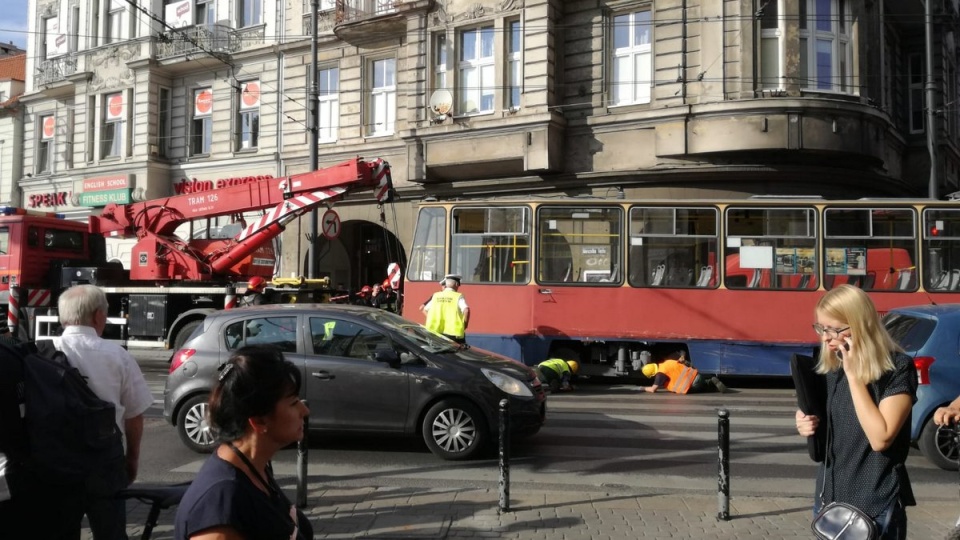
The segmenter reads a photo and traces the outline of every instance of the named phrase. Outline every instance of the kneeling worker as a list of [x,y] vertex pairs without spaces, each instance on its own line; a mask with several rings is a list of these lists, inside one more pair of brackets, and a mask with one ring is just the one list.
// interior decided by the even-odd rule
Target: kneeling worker
[[553,393],[559,390],[568,391],[573,389],[570,383],[571,377],[577,373],[579,366],[578,362],[574,360],[553,359],[549,359],[539,363],[537,367],[540,374],[541,382],[547,384]]
[[728,389],[716,376],[706,379],[699,374],[698,370],[690,366],[683,352],[679,351],[668,356],[668,358],[659,363],[649,363],[643,366],[642,371],[643,375],[653,379],[653,385],[646,387],[642,387],[645,392],[654,393],[660,388],[665,386],[668,391],[680,394],[691,392],[708,391],[710,386],[722,393],[727,393]]

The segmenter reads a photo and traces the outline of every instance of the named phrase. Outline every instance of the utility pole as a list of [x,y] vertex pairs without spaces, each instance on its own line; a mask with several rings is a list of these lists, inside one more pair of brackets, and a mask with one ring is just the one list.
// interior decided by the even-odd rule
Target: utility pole
[[926,123],[928,151],[930,160],[930,169],[928,191],[928,198],[937,199],[937,195],[939,180],[937,139],[936,134],[937,127],[936,104],[936,84],[934,74],[934,47],[933,0],[924,0],[926,64],[925,91],[926,105]]
[[[310,151],[310,172],[318,170],[319,113],[318,106],[318,76],[317,72],[318,56],[317,42],[318,38],[318,24],[319,0],[311,0],[311,27],[312,31],[311,48],[311,61],[308,70],[309,81],[307,86],[309,90],[308,103],[308,124]],[[316,244],[318,239],[318,209],[314,208],[310,214],[310,225],[308,239],[308,273],[307,278],[317,278]]]

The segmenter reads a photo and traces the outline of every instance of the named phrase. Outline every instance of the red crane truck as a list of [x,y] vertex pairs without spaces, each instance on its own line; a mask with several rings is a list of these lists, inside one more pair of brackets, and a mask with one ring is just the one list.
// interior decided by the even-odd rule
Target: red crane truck
[[[270,243],[284,230],[284,225],[321,205],[329,205],[352,191],[373,190],[378,202],[385,202],[393,195],[389,164],[382,160],[356,158],[334,166],[307,173],[231,186],[214,191],[186,194],[124,205],[109,204],[87,224],[66,220],[55,214],[30,212],[17,208],[0,208],[0,305],[8,314],[8,327],[22,338],[44,337],[54,319],[59,292],[81,282],[97,285],[106,291],[110,306],[111,338],[124,340],[130,347],[178,348],[211,310],[222,309],[252,276],[271,278],[276,258]],[[138,239],[131,253],[130,270],[106,261],[105,238],[113,236]],[[242,227],[239,233],[229,238],[212,238],[206,234],[197,234],[196,228],[209,227],[209,219],[231,215]],[[248,222],[241,215],[254,211],[263,211],[259,217]],[[185,239],[174,233],[185,225],[191,230]]]

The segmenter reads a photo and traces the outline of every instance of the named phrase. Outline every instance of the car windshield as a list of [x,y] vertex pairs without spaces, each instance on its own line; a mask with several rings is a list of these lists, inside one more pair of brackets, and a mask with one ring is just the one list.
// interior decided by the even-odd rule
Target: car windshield
[[923,318],[919,318],[906,314],[894,312],[890,312],[883,319],[884,325],[891,336],[905,351],[912,352],[918,351],[926,342],[932,334],[936,324],[935,320]]
[[422,326],[397,315],[384,311],[378,311],[363,315],[364,317],[382,326],[393,330],[401,334],[414,344],[427,352],[436,353],[455,352],[461,349],[460,345],[449,339],[431,332]]

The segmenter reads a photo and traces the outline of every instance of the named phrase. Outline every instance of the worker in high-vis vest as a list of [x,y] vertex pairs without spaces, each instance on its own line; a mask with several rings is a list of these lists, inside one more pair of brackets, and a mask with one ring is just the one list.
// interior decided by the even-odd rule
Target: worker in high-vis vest
[[421,310],[426,316],[426,328],[434,332],[445,336],[461,344],[465,344],[465,332],[469,322],[470,311],[463,294],[458,292],[462,276],[448,273],[440,283],[442,290],[433,294],[430,300],[421,306]]
[[671,392],[682,394],[693,392],[707,391],[714,389],[722,393],[728,392],[728,388],[716,376],[705,378],[699,374],[698,370],[689,365],[684,352],[678,351],[659,363],[649,363],[643,366],[641,371],[645,377],[654,379],[651,386],[642,387],[645,392],[653,393],[662,387]]
[[579,365],[578,361],[553,358],[543,361],[537,365],[541,382],[547,385],[552,392],[572,390],[571,379],[578,371]]

